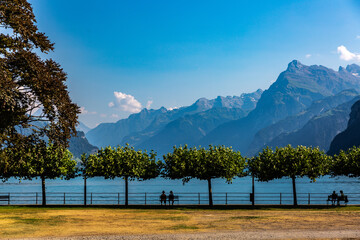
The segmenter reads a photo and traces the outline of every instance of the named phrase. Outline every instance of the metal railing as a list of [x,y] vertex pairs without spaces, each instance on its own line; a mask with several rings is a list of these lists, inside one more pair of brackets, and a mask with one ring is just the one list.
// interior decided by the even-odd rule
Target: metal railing
[[[41,192],[11,192],[9,193],[0,193],[0,205],[42,205],[42,196]],[[125,205],[125,194],[119,192],[115,193],[107,192],[91,192],[86,195],[87,205]],[[46,195],[47,204],[52,205],[84,205],[84,193],[80,192],[48,192]],[[217,205],[251,205],[249,192],[218,192],[213,194],[213,203]],[[293,193],[255,193],[255,205],[289,205],[293,204]],[[198,193],[175,193],[178,198],[175,202],[176,205],[208,205],[208,193]],[[160,193],[146,193],[129,193],[128,197],[129,205],[160,205]],[[327,200],[330,193],[297,193],[297,200],[299,205],[325,205],[330,203]],[[346,193],[350,205],[360,205],[360,193]]]

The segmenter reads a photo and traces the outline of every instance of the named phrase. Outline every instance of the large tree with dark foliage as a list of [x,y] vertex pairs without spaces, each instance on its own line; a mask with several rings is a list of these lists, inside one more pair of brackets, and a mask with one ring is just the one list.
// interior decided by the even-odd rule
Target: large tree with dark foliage
[[54,49],[54,45],[45,34],[38,31],[34,14],[30,3],[25,0],[0,0],[0,26],[2,30],[0,34],[0,147],[5,147],[20,144],[25,141],[40,139],[46,139],[55,145],[67,147],[70,136],[76,132],[77,116],[80,108],[70,100],[66,84],[66,74],[57,62],[51,59],[42,59],[35,51],[40,51],[45,55]]

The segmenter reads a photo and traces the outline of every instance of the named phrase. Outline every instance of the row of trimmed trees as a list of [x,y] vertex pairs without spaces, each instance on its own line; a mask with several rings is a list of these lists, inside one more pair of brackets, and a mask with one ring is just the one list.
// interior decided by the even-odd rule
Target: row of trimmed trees
[[235,176],[245,176],[246,159],[241,156],[240,152],[236,152],[229,148],[222,146],[211,146],[207,149],[203,148],[174,147],[174,151],[163,156],[164,162],[156,161],[156,155],[153,151],[149,154],[140,150],[136,151],[133,147],[116,147],[118,148],[107,147],[98,151],[96,155],[82,156],[82,172],[85,179],[89,177],[102,176],[106,178],[122,177],[125,181],[125,205],[128,205],[128,181],[136,179],[141,180],[146,180],[160,176],[170,179],[182,179],[184,184],[193,178],[208,181],[209,205],[213,205],[211,181],[214,178],[224,178],[229,184]]
[[137,150],[130,146],[120,147],[108,147],[100,149],[96,154],[88,155],[82,154],[81,164],[77,166],[69,151],[53,145],[42,144],[28,145],[21,148],[5,148],[0,150],[0,179],[6,180],[11,177],[26,179],[40,178],[42,183],[42,204],[46,205],[45,179],[53,179],[57,178],[68,179],[83,175],[85,181],[84,188],[86,197],[86,179],[93,177],[102,177],[106,179],[123,178],[125,182],[125,205],[128,205],[128,189],[129,181],[136,180],[145,180],[161,176],[168,179],[182,179],[184,184],[194,178],[208,181],[209,205],[213,205],[211,182],[215,178],[224,178],[228,184],[236,177],[251,175],[261,181],[268,181],[285,177],[292,179],[292,184],[294,200],[294,205],[297,205],[296,186],[296,178],[307,177],[314,181],[321,176],[330,174],[334,176],[343,175],[351,177],[360,177],[360,148],[353,148],[332,157],[317,148],[301,146],[295,148],[290,146],[274,149],[266,148],[255,157],[251,158],[245,158],[238,152],[223,146],[210,146],[206,149],[204,148],[174,147],[174,151],[163,156],[163,161],[156,160],[156,153]]

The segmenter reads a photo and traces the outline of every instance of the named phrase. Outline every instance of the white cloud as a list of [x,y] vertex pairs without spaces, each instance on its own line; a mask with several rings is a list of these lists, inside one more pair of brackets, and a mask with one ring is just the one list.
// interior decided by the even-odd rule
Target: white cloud
[[105,114],[100,114],[100,117],[104,118],[108,116]]
[[114,118],[119,118],[119,115],[115,114],[112,114],[111,117]]
[[347,61],[355,60],[360,61],[360,54],[353,53],[348,50],[345,46],[342,45],[337,48],[338,55],[339,53],[340,55],[340,59]]
[[80,113],[84,115],[89,114],[93,115],[96,114],[98,113],[94,111],[93,112],[86,110],[85,107],[80,107]]
[[146,107],[148,110],[151,106],[153,102],[152,100],[148,100],[146,106]]
[[309,54],[306,54],[305,57],[307,58],[309,58],[313,55]]
[[358,35],[357,34],[356,39],[360,39],[360,35]]
[[114,94],[115,98],[115,101],[109,103],[108,106],[112,108],[118,109],[118,110],[127,112],[136,113],[141,111],[142,106],[140,102],[134,98],[134,96],[119,92],[116,92],[115,90]]
[[171,111],[175,109],[178,109],[180,107],[170,107],[166,109],[170,111]]

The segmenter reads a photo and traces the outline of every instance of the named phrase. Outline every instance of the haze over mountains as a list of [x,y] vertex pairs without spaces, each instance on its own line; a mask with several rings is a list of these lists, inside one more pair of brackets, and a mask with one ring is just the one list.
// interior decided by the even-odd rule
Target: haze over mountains
[[128,143],[138,148],[147,149],[155,149],[160,155],[172,150],[172,146],[177,145],[206,146],[210,144],[216,145],[220,144],[230,146],[248,156],[255,154],[264,146],[268,145],[275,146],[285,145],[289,143],[317,146],[324,150],[328,150],[330,143],[336,134],[345,129],[352,104],[359,99],[358,94],[360,90],[360,66],[353,64],[344,68],[340,67],[338,72],[319,65],[307,66],[295,60],[290,63],[285,71],[281,73],[276,81],[264,93],[260,89],[255,92],[232,97],[219,97],[209,100],[202,97],[190,106],[172,110],[162,108],[155,110],[144,109],[140,112],[132,115],[115,123],[103,123],[86,133],[89,142],[98,147],[122,145]]
[[[229,118],[230,113],[221,108],[232,109],[236,109],[231,118],[236,119],[242,117],[255,108],[256,104],[262,93],[260,89],[253,93],[230,97],[218,97],[215,99],[209,100],[205,98],[201,98],[190,106],[177,109],[169,110],[163,107],[157,110],[152,110],[144,109],[140,112],[129,116],[129,118],[120,120],[115,123],[104,123],[89,131],[86,136],[91,143],[97,146],[103,147],[108,145],[115,146],[119,144],[129,143],[136,146],[154,136],[167,125],[174,121],[186,116],[195,114],[212,109],[219,109],[219,111],[211,111],[207,113],[207,117],[212,119],[211,115],[218,118],[218,114],[223,115],[224,119]],[[213,125],[217,126],[214,121]]]

